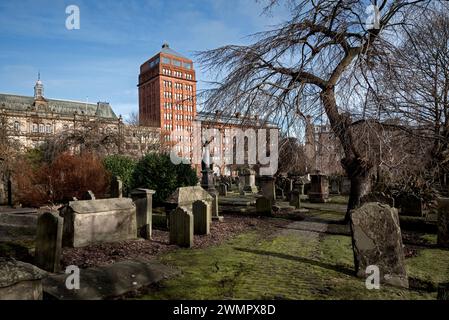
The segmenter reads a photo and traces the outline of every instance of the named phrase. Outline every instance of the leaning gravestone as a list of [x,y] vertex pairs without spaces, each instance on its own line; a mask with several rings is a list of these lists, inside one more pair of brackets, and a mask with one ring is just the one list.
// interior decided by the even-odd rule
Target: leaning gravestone
[[0,300],[42,300],[43,296],[42,283],[42,279],[47,276],[48,273],[30,264],[8,258],[0,258]]
[[368,266],[373,265],[377,266],[380,270],[381,282],[400,287],[408,288],[408,279],[406,274],[404,253],[398,214],[397,209],[389,207],[388,205],[377,203],[366,203],[361,207],[351,212],[351,227],[353,238],[353,246],[356,272],[359,277],[366,278],[366,270]]
[[263,197],[258,197],[256,200],[256,212],[261,215],[268,216],[270,216],[272,213],[272,207],[273,203],[272,200],[262,196]]
[[175,244],[182,247],[192,247],[193,245],[194,226],[193,215],[188,211],[180,207],[178,207],[170,213],[169,238],[170,244]]
[[194,229],[194,234],[201,235],[208,235],[210,232],[210,224],[212,219],[211,216],[211,209],[209,204],[202,200],[198,200],[193,203],[193,207]]
[[115,198],[113,199],[92,200],[78,201],[72,201],[66,206],[60,209],[60,213],[64,217],[63,238],[63,247],[81,247],[97,243],[110,242],[137,239],[136,222],[136,208],[131,198]]
[[61,249],[62,243],[63,219],[57,214],[52,212],[44,212],[39,215],[37,222],[37,231],[35,255],[36,265],[42,269],[50,272],[55,273],[60,271]]
[[449,198],[442,198],[438,199],[438,236],[437,241],[438,245],[442,247],[449,248]]

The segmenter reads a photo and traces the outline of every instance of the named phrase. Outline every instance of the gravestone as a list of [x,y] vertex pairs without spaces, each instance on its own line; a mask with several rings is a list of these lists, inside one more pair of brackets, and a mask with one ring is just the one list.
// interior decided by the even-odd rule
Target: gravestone
[[212,216],[212,220],[222,222],[224,219],[224,217],[219,215],[219,204],[218,195],[215,193],[211,193],[210,196],[212,197],[211,208]]
[[47,276],[47,272],[44,271],[33,265],[12,259],[8,258],[0,258],[0,300],[42,300],[43,296],[42,283],[42,279]]
[[293,190],[293,180],[286,177],[284,187],[283,192],[284,190],[284,195],[286,196],[287,200],[290,200],[291,193]]
[[268,199],[273,203],[276,201],[276,195],[275,178],[272,176],[261,176],[259,180],[260,182],[260,188],[262,196]]
[[193,203],[193,208],[194,230],[194,234],[203,235],[208,235],[210,232],[210,224],[212,219],[211,216],[211,208],[209,204],[202,200],[198,200]]
[[276,188],[275,191],[276,198],[279,199],[283,200],[285,198],[284,195],[284,190],[281,188]]
[[131,190],[130,195],[136,207],[136,214],[137,232],[139,236],[145,239],[150,240],[152,235],[152,198],[156,191],[152,190],[140,188]]
[[291,194],[289,204],[297,209],[299,209],[301,208],[300,193],[299,191],[295,190],[291,192]]
[[112,199],[73,201],[59,210],[64,219],[63,236],[63,247],[81,247],[97,243],[131,240],[137,238],[136,224],[136,207],[130,198],[116,198]]
[[227,184],[223,183],[220,183],[218,187],[219,195],[225,197],[227,196],[227,193],[228,189]]
[[438,232],[437,241],[438,245],[442,247],[449,248],[449,198],[439,198],[438,201]]
[[339,177],[331,177],[330,180],[330,194],[332,194],[336,195],[340,194],[340,184]]
[[256,172],[252,169],[248,168],[244,168],[242,171],[241,176],[239,176],[239,180],[242,179],[243,181],[243,192],[253,193],[257,193],[258,192],[257,188],[255,184],[255,178]]
[[213,197],[205,190],[200,186],[195,186],[193,187],[181,187],[176,189],[170,196],[166,201],[167,211],[170,212],[178,207],[181,207],[191,212],[192,210],[192,205],[194,201],[200,200],[204,200],[212,205]]
[[293,183],[293,190],[299,191],[300,195],[304,195],[305,193],[305,185],[304,181],[301,178],[297,178]]
[[348,195],[350,194],[351,186],[351,182],[349,178],[347,177],[342,177],[341,184],[341,194],[344,195]]
[[114,176],[111,180],[111,198],[122,198],[123,196],[123,183],[120,177]]
[[258,197],[256,200],[256,212],[261,215],[266,216],[271,216],[272,212],[272,207],[273,203],[272,200],[262,196],[263,197]]
[[170,213],[169,229],[169,238],[170,244],[175,244],[182,247],[193,247],[194,223],[194,219],[192,213],[180,207],[178,207]]
[[394,207],[395,203],[394,198],[391,197],[379,192],[373,192],[364,196],[360,199],[360,203],[362,204],[372,202],[377,202],[389,205],[390,207]]
[[60,271],[61,249],[62,243],[63,219],[57,214],[53,212],[44,212],[39,215],[37,222],[37,231],[35,257],[36,265],[42,269],[50,272],[55,273]]
[[315,175],[311,175],[311,182],[310,189],[308,192],[308,197],[310,202],[317,203],[326,203],[329,197],[329,192],[328,188],[329,184],[328,179],[325,175],[319,174],[313,174]]
[[353,239],[353,244],[355,267],[357,276],[364,278],[366,277],[366,268],[371,265],[377,266],[380,270],[381,282],[389,284],[394,286],[408,288],[408,280],[405,265],[405,259],[397,209],[389,207],[388,205],[377,203],[365,203],[363,206],[351,212],[351,228]]

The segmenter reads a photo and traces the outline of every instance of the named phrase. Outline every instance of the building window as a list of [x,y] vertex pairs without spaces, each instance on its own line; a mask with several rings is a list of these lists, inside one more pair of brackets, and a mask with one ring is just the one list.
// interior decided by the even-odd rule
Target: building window
[[50,124],[47,124],[46,127],[46,132],[48,133],[52,133],[52,128]]
[[20,124],[17,120],[15,123],[14,121],[14,129],[15,131],[19,131],[20,129]]
[[176,67],[181,67],[182,65],[181,61],[177,60],[173,60],[173,65],[178,66]]
[[192,65],[193,64],[184,62],[183,64],[184,68],[188,69],[192,69]]
[[162,63],[166,64],[170,64],[171,63],[171,59],[166,57],[162,57]]
[[45,132],[45,128],[43,124],[39,124],[39,133],[44,133]]
[[32,126],[32,132],[34,133],[38,133],[39,130],[38,125],[39,124],[33,123]]

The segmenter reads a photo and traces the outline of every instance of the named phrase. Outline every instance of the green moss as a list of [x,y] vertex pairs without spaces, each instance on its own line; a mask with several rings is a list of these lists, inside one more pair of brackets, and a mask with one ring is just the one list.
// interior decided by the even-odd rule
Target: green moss
[[437,243],[437,235],[435,234],[425,234],[421,236],[421,239],[428,243],[429,244],[431,244],[436,245]]
[[[291,231],[286,231],[268,238],[254,232],[243,234],[222,245],[205,249],[189,250],[190,249],[179,250],[161,256],[160,260],[164,263],[178,267],[182,272],[182,276],[161,282],[159,289],[141,298],[144,299],[436,299],[436,293],[407,290],[384,286],[379,290],[366,290],[364,280],[354,277],[353,256],[350,237],[329,235],[320,238],[316,234],[311,236]],[[443,280],[443,265],[449,265],[449,252],[440,250],[424,250],[425,256],[406,260],[411,275],[425,279],[430,276],[433,282]],[[443,259],[437,268],[433,267],[432,259],[427,261],[426,257]],[[440,275],[432,276],[432,272]]]
[[347,196],[330,196],[329,199],[329,203],[342,204],[347,204],[349,200],[349,197]]
[[449,282],[449,250],[433,249],[425,249],[419,251],[417,256],[409,259],[407,259],[407,270],[409,277],[414,278],[422,282],[426,282],[432,285],[432,287],[437,288],[439,283]]

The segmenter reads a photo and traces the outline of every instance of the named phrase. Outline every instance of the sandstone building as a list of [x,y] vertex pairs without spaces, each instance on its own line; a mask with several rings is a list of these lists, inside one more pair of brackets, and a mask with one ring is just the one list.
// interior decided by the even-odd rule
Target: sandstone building
[[122,145],[118,146],[122,153],[134,154],[145,151],[146,146],[159,140],[159,131],[154,128],[138,128],[124,124],[121,117],[117,117],[109,103],[105,102],[99,102],[95,104],[84,102],[65,100],[49,99],[44,96],[44,85],[39,76],[34,88],[34,96],[23,96],[8,94],[0,94],[0,117],[5,120],[0,122],[5,126],[9,137],[17,142],[23,150],[34,148],[48,139],[62,133],[81,129],[88,124],[96,123],[102,132],[112,132],[122,137]]

